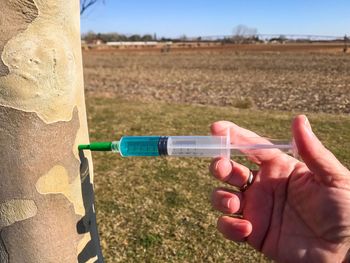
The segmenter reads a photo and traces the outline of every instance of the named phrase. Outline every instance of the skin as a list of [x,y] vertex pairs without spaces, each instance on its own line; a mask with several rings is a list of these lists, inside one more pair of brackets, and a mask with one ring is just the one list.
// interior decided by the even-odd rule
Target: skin
[[[292,131],[298,153],[303,162],[298,160],[275,149],[246,152],[250,160],[259,166],[258,171],[253,171],[254,177],[253,183],[243,192],[220,188],[213,191],[212,198],[212,204],[214,208],[226,214],[218,218],[217,228],[227,239],[237,242],[246,242],[254,248],[277,262],[343,262],[350,247],[350,171],[342,165],[331,152],[326,149],[312,131],[308,120],[305,116],[301,115],[295,118],[292,125]],[[242,165],[224,158],[213,159],[210,168],[211,173],[218,179],[232,186],[240,188],[246,183],[249,175],[249,169]],[[222,121],[213,124],[211,128],[213,135],[224,135],[229,127],[231,135],[231,143],[265,143],[263,138],[230,122]]]

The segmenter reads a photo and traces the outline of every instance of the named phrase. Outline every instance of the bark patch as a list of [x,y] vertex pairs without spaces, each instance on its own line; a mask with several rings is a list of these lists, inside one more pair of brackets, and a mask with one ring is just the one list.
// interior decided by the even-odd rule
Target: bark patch
[[62,194],[74,205],[75,213],[83,216],[85,211],[84,207],[81,201],[82,196],[81,189],[80,176],[77,176],[72,183],[70,183],[67,171],[64,167],[60,166],[54,166],[47,174],[39,178],[36,184],[36,188],[40,194]]
[[[2,223],[3,227],[1,231],[2,242],[8,253],[10,262],[77,262],[77,247],[82,236],[77,232],[76,225],[82,217],[75,213],[74,205],[61,194],[40,194],[35,186],[41,176],[47,174],[56,166],[63,166],[66,173],[68,184],[72,184],[79,175],[80,163],[73,153],[75,138],[80,125],[79,122],[78,111],[74,108],[72,120],[47,124],[35,113],[25,112],[11,108],[0,106],[0,158],[1,162],[0,171],[0,204],[5,203],[9,200],[33,200],[37,207],[36,216],[9,225],[10,223],[23,218],[26,213],[17,211],[18,215]],[[3,210],[0,209],[0,219],[8,217],[12,212],[10,208],[15,205],[3,206]],[[29,211],[22,204],[22,211]],[[32,215],[34,209],[29,209]]]
[[15,223],[16,222],[24,220],[35,216],[37,212],[37,207],[34,202],[35,201],[29,200],[11,200],[0,204],[0,214],[2,215],[0,218],[0,230],[5,227],[9,226]]
[[3,62],[1,58],[2,52],[4,47],[9,40],[18,34],[26,30],[29,24],[34,21],[38,14],[38,10],[33,0],[20,0],[10,1],[6,0],[1,2],[0,29],[0,77],[9,74],[9,69]]

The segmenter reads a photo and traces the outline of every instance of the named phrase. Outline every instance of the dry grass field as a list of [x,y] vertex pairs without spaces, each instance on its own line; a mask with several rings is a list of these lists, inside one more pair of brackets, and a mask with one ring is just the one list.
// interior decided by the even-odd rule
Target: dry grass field
[[[221,119],[230,120],[271,138],[290,138],[290,121],[296,113],[307,113],[316,133],[344,164],[350,167],[350,117],[350,55],[338,52],[320,52],[316,50],[261,51],[229,50],[178,51],[169,53],[153,52],[84,52],[85,81],[90,133],[91,140],[114,140],[124,135],[206,135],[211,122]],[[216,219],[219,214],[210,207],[210,194],[214,187],[223,186],[208,174],[209,159],[173,158],[123,158],[111,153],[94,153],[96,204],[97,218],[106,262],[269,262],[263,256],[244,245],[226,241],[216,230]],[[242,159],[238,159],[248,165],[252,165]]]

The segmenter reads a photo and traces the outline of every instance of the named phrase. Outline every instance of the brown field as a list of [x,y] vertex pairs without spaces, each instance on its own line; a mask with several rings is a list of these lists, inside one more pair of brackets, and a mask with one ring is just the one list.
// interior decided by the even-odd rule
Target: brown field
[[307,112],[350,113],[350,55],[342,53],[341,45],[302,44],[298,45],[261,45],[239,45],[226,49],[200,50],[194,49],[190,52],[181,50],[164,53],[157,51],[148,52],[90,51],[84,52],[85,85],[88,96],[115,96],[127,99],[135,99],[143,101],[160,101],[172,103],[181,103],[228,106],[273,110]]

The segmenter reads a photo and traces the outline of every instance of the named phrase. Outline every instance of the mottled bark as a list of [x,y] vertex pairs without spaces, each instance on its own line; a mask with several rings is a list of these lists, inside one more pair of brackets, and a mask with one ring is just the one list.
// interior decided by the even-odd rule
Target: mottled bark
[[0,148],[0,262],[102,262],[93,203],[92,167],[90,154],[86,156],[77,150],[78,143],[88,143],[88,137],[83,87],[79,16],[79,1],[51,0],[0,0]]

